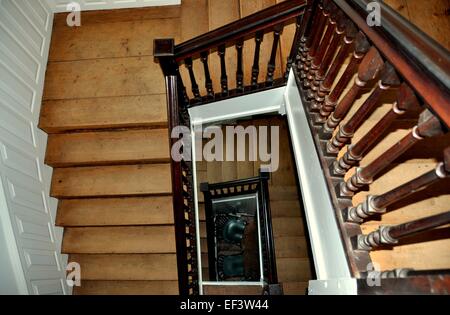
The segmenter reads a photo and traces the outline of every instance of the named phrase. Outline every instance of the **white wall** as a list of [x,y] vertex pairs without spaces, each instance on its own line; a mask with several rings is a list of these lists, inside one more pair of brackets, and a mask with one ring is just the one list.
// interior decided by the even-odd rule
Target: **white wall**
[[[0,267],[1,272],[0,292],[39,294],[63,294],[68,292],[65,282],[64,260],[60,253],[62,234],[62,230],[54,227],[57,201],[48,197],[52,170],[43,164],[47,139],[47,135],[37,128],[40,112],[44,80],[52,29],[53,13],[49,5],[43,0],[0,0],[0,180],[0,218],[1,222],[0,245],[1,254]],[[12,272],[7,276],[8,269]]]
[[55,12],[65,12],[67,4],[72,2],[76,2],[80,4],[82,10],[97,10],[112,9],[125,8],[146,7],[151,6],[174,5],[179,5],[181,2],[181,0],[104,0],[102,1],[96,0],[47,0],[49,4]]

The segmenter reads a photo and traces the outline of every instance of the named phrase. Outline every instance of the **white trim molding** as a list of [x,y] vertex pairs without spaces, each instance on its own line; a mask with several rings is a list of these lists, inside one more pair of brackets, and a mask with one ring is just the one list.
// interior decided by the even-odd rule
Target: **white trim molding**
[[145,7],[158,6],[177,5],[181,5],[181,0],[72,0],[46,0],[51,8],[56,13],[67,12],[67,4],[74,2],[79,4],[82,11],[95,10],[104,10],[115,9],[132,8]]
[[344,246],[342,242],[338,225],[324,175],[321,171],[321,166],[307,118],[295,79],[293,71],[291,70],[285,93],[285,104],[292,143],[304,205],[306,219],[310,236],[315,268],[318,280],[341,279],[350,279],[351,275],[347,260]]

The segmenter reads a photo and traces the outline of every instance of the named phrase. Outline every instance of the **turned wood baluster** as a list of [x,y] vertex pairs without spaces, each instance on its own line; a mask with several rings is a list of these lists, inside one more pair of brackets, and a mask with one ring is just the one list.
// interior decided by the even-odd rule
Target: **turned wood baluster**
[[424,232],[433,229],[447,225],[450,221],[450,211],[444,213],[394,226],[382,226],[377,230],[367,235],[358,235],[356,239],[356,244],[355,249],[359,250],[370,251],[382,245],[397,245],[400,239]]
[[319,18],[316,17],[318,22],[306,44],[306,48],[304,52],[302,59],[301,57],[302,67],[303,71],[301,77],[303,79],[305,78],[311,64],[311,62],[315,55],[316,55],[317,49],[321,40],[326,26],[329,21],[328,18],[330,15],[329,5],[329,1],[325,1],[321,7],[319,4],[319,10],[322,14],[319,14]]
[[311,65],[305,76],[304,84],[305,88],[310,88],[313,80],[314,80],[316,72],[319,70],[324,61],[325,55],[328,52],[333,49],[331,45],[336,44],[334,48],[333,53],[335,51],[339,42],[339,38],[336,39],[335,33],[338,32],[339,36],[344,33],[345,27],[345,22],[344,17],[341,11],[335,11],[330,14],[328,21],[328,26],[322,39],[317,50],[316,55],[312,58]]
[[358,165],[359,163],[372,146],[379,140],[389,126],[399,117],[403,115],[407,112],[415,112],[419,110],[420,106],[419,102],[413,90],[404,82],[400,87],[397,93],[397,100],[393,105],[390,111],[384,115],[382,119],[354,145],[350,145],[347,149],[347,152],[337,161],[333,165],[333,173],[336,175],[344,176],[348,170],[349,170],[354,166]]
[[189,104],[189,99],[186,88],[182,79],[181,75],[179,71],[179,68],[177,68],[177,76],[178,86],[181,87],[183,102],[184,100],[184,106],[188,106]]
[[196,81],[195,76],[193,69],[193,63],[192,58],[186,58],[185,61],[185,66],[187,67],[189,74],[189,75],[191,82],[191,86],[192,92],[194,96],[194,100],[197,102],[201,100],[201,98],[198,85]]
[[206,51],[201,53],[201,60],[203,64],[204,68],[205,80],[205,87],[207,91],[207,98],[212,99],[210,98],[214,98],[213,84],[212,81],[210,74],[208,63],[208,57],[209,53]]
[[343,146],[350,142],[358,128],[362,125],[367,117],[372,113],[384,91],[388,90],[393,87],[396,87],[400,85],[400,80],[391,64],[386,63],[381,73],[381,77],[376,88],[356,112],[349,120],[348,122],[339,128],[336,134],[327,144],[327,152],[330,154],[337,154]]
[[309,30],[309,34],[305,34],[302,39],[302,42],[300,46],[300,51],[301,55],[298,60],[299,62],[297,66],[299,71],[303,69],[303,65],[306,61],[308,52],[311,47],[316,36],[317,31],[323,17],[322,12],[323,14],[323,3],[319,2],[313,9],[312,14],[312,19],[311,26]]
[[266,84],[267,85],[269,86],[273,84],[273,82],[274,72],[276,68],[276,58],[279,46],[279,44],[280,36],[284,26],[283,24],[275,26],[273,34],[274,34],[274,36],[273,43],[270,57],[267,69]]
[[[345,37],[339,36],[339,28],[336,29],[335,39],[340,40],[337,44],[333,43],[336,47],[327,51],[327,55],[318,72],[316,74],[311,89],[308,93],[308,98],[313,99],[311,106],[311,110],[314,111],[320,110],[321,105],[325,99],[325,97],[329,92],[333,83],[337,76],[340,68],[347,58],[358,32],[357,28],[355,26],[350,20],[346,19],[345,28]],[[341,46],[337,55],[333,62],[334,51],[339,45]]]
[[218,47],[218,54],[220,58],[221,70],[221,84],[222,94],[223,96],[227,96],[228,94],[228,81],[227,77],[226,66],[225,55],[226,49],[225,45],[222,45]]
[[258,32],[257,34],[256,32],[255,43],[255,47],[254,60],[252,68],[252,73],[251,84],[252,88],[256,88],[258,83],[259,71],[259,69],[260,49],[264,34],[263,32]]
[[389,166],[392,162],[398,158],[416,143],[424,139],[444,134],[446,132],[439,119],[428,110],[425,110],[420,116],[418,124],[402,139],[382,154],[375,160],[368,165],[362,168],[357,168],[355,173],[351,178],[341,185],[340,190],[341,196],[347,196],[349,197],[360,191],[363,187],[371,184],[374,178]]
[[323,55],[319,57],[319,54],[323,54],[322,51],[326,48],[330,41],[332,35],[333,35],[336,23],[337,10],[334,9],[335,5],[331,3],[325,4],[323,14],[324,18],[324,22],[319,34],[318,32],[315,36],[317,37],[314,41],[312,46],[309,50],[304,64],[303,69],[300,73],[302,79],[307,80],[308,74],[312,67],[314,59],[318,58],[323,58]]
[[[366,220],[377,215],[387,213],[387,207],[398,201],[403,200],[412,195],[425,189],[435,183],[450,176],[450,153],[446,161],[438,164],[436,168],[404,184],[381,195],[374,196],[370,195],[361,203],[354,207],[350,207],[344,211],[344,216],[347,222],[358,223],[362,223]],[[450,147],[445,150],[450,152]]]
[[345,117],[359,95],[362,90],[367,84],[370,81],[376,78],[383,67],[384,63],[382,58],[378,51],[375,47],[372,47],[362,61],[359,67],[357,76],[353,85],[341,101],[336,107],[335,111],[331,114],[323,128],[323,134],[328,135],[325,137],[330,137],[334,130]]
[[300,55],[306,48],[306,44],[308,39],[311,35],[314,30],[314,24],[317,20],[317,18],[320,14],[319,9],[319,5],[318,1],[309,1],[307,9],[306,8],[305,13],[302,17],[301,24],[299,32],[301,36],[301,38],[299,42],[298,51],[299,54],[296,59],[299,60],[301,56]]
[[[336,76],[328,76],[321,86],[321,90],[324,92],[322,96],[319,92],[319,97],[317,100],[320,104],[320,115],[314,123],[321,124],[325,123],[328,118],[335,108],[339,99],[353,76],[359,65],[370,48],[370,44],[363,33],[359,33],[355,39],[355,50],[350,62],[330,95],[326,96],[334,82]],[[335,71],[337,76],[340,67],[336,67]]]
[[243,93],[244,91],[244,83],[243,62],[243,39],[239,39],[236,43],[237,57],[237,62],[236,81],[237,89],[238,93]]
[[[293,44],[292,43],[290,54],[287,61],[287,65],[285,75],[285,79],[287,79],[288,78],[289,72],[292,67],[292,65],[299,55],[299,48],[301,44],[302,36],[302,30],[303,32],[302,27],[302,20],[306,19],[300,15],[299,15],[296,20],[296,29],[294,37]],[[307,24],[304,20],[303,23]],[[309,10],[305,11],[309,13]]]

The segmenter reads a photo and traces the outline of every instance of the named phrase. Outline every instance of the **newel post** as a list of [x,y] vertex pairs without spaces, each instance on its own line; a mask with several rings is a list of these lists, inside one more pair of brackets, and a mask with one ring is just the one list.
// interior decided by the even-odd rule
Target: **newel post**
[[[180,295],[189,295],[189,290],[188,258],[187,245],[185,231],[186,231],[183,194],[182,171],[182,163],[171,160],[171,171],[172,183],[173,205],[176,249],[179,290]],[[175,45],[173,39],[154,39],[154,53],[155,61],[159,63],[165,78],[167,101],[169,136],[171,148],[177,139],[171,139],[171,133],[172,129],[180,124],[180,113],[177,76],[178,74],[178,66],[175,60]]]

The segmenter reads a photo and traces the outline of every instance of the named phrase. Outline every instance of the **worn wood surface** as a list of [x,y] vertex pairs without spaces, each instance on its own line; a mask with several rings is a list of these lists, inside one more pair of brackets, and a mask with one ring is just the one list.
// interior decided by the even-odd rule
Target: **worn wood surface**
[[41,110],[39,127],[48,133],[58,133],[68,131],[138,127],[155,128],[167,126],[167,119],[166,98],[165,94],[156,94],[152,95],[92,98],[63,100],[54,100],[44,101]]
[[171,196],[163,196],[159,197],[112,198],[68,199],[59,201],[56,222],[57,226],[109,226],[132,225],[160,225],[173,224],[174,220],[173,215],[172,200]]
[[49,135],[46,157],[46,164],[55,167],[90,165],[130,164],[134,163],[157,162],[170,162],[168,133],[167,129],[156,129],[154,130],[134,130],[99,132],[91,132]]
[[175,253],[175,235],[173,226],[145,226],[137,227],[69,227],[65,229],[62,250],[63,253],[90,254],[116,254],[159,253]]
[[51,193],[52,197],[61,198],[86,197],[127,196],[159,194],[170,194],[172,189],[171,185],[170,168],[170,164],[144,164],[140,165],[131,165],[88,167],[62,168],[58,168],[54,170],[52,181]]
[[155,281],[166,280],[177,280],[176,254],[135,254],[131,255],[123,254],[104,254],[82,255],[70,255],[70,261],[75,261],[80,264],[84,280],[136,280],[140,281],[145,280],[151,280]]
[[83,281],[82,287],[74,287],[74,295],[174,295],[178,294],[178,281]]

